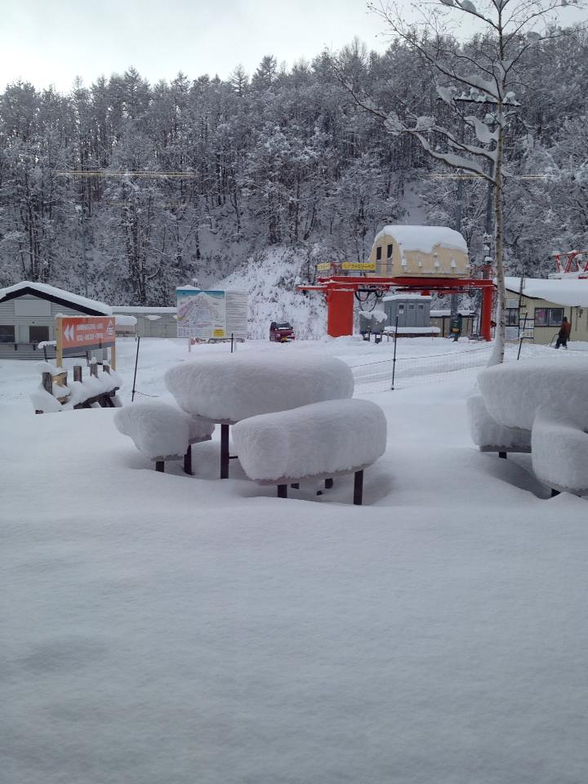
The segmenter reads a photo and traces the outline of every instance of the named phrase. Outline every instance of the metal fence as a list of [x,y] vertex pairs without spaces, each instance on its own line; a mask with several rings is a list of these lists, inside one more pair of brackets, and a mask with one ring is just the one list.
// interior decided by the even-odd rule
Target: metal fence
[[[473,375],[487,364],[492,348],[492,344],[487,343],[462,350],[428,355],[397,356],[394,372],[394,388],[398,389],[412,386],[422,381],[446,380],[450,374]],[[353,367],[356,393],[365,393],[391,390],[394,364],[392,359],[380,361]],[[506,346],[505,361],[516,361],[518,352],[518,343]],[[521,356],[527,358],[536,354],[538,349],[545,349],[531,344],[523,344]]]

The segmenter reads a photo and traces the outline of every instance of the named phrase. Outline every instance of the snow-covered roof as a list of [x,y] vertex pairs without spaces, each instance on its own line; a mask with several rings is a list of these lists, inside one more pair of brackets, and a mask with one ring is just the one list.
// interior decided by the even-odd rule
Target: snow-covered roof
[[385,236],[390,236],[401,246],[403,251],[419,251],[425,253],[431,253],[435,246],[457,250],[467,254],[468,250],[466,241],[460,233],[447,227],[439,226],[386,225],[376,236],[374,242],[376,243]]
[[137,314],[141,315],[146,314],[170,314],[175,315],[177,311],[177,307],[173,306],[165,307],[130,306],[129,306],[113,306],[112,310],[114,314]]
[[[588,307],[588,279],[541,279],[523,278],[523,295],[528,297],[541,299],[561,305]],[[519,294],[521,282],[520,277],[507,277],[505,282],[508,291]]]
[[411,293],[396,293],[384,296],[382,299],[383,302],[399,300],[411,300],[411,299],[423,301],[429,301],[433,298],[431,296]]
[[27,281],[23,281],[12,286],[0,289],[0,301],[7,298],[12,298],[20,292],[23,294],[29,293],[36,294],[69,303],[76,306],[106,315],[112,315],[112,310],[109,306],[102,302],[93,300],[47,284],[43,283]]

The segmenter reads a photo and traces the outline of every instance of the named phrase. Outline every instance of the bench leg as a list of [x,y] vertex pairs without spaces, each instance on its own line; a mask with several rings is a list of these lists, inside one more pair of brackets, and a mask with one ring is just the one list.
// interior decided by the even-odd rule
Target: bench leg
[[333,486],[334,482],[333,478],[327,478],[324,483],[325,489],[331,489]]
[[354,505],[362,505],[363,495],[363,470],[355,472],[354,477],[354,496],[353,501]]
[[221,441],[220,464],[220,478],[225,479],[229,477],[229,462],[230,458],[229,453],[229,424],[221,424]]
[[156,461],[155,468],[156,471],[159,472],[164,472],[164,461]]
[[507,459],[507,452],[503,451],[502,451],[498,453],[499,457],[499,458],[503,459]]
[[189,475],[193,475],[192,464],[192,446],[189,444],[187,450],[184,456],[184,472]]
[[288,496],[287,494],[288,488],[287,484],[282,484],[277,486],[277,497],[282,498],[287,498]]

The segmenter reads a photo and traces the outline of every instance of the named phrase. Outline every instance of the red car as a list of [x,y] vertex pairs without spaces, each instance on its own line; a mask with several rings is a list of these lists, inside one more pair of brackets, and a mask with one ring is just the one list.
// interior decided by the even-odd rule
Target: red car
[[279,342],[288,342],[295,339],[295,336],[293,328],[291,324],[287,322],[271,322],[270,327],[270,333],[269,337],[270,341]]

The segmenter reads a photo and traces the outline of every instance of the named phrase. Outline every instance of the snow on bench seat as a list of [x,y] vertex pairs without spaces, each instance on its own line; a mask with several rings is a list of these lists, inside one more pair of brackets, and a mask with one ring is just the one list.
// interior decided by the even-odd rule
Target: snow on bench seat
[[[483,370],[478,376],[478,384],[488,416],[504,428],[516,428],[531,432],[531,452],[533,468],[539,479],[556,490],[564,490],[578,494],[585,494],[588,487],[588,363],[585,358],[551,358],[547,360],[535,360],[501,364]],[[492,440],[487,431],[483,436],[488,440]]]
[[233,429],[234,440],[242,467],[249,478],[263,484],[285,485],[309,478],[322,478],[344,473],[359,472],[376,461],[385,452],[387,423],[382,409],[373,402],[355,399],[320,402],[277,413],[260,415],[241,420]]
[[169,369],[165,375],[165,382],[181,409],[192,415],[199,415],[218,422],[234,423],[252,416],[291,409],[327,400],[351,398],[354,387],[353,375],[349,366],[336,358],[325,356],[306,356],[297,352],[280,353],[247,351],[239,354],[205,356]]
[[570,492],[579,495],[588,495],[588,433],[579,427],[566,415],[550,412],[544,408],[540,408],[534,421],[532,433],[532,461],[533,469],[538,478],[554,490]]
[[147,402],[128,405],[118,410],[114,418],[115,425],[121,433],[130,437],[137,448],[148,458],[158,464],[170,459],[180,459],[188,455],[191,444],[209,440],[214,430],[214,423],[201,417],[192,417],[171,405],[161,402]]
[[531,451],[531,431],[519,428],[512,428],[501,425],[489,415],[482,396],[478,394],[468,398],[467,404],[471,435],[474,443],[484,452],[497,452],[504,457],[509,452],[522,452],[527,453]]

